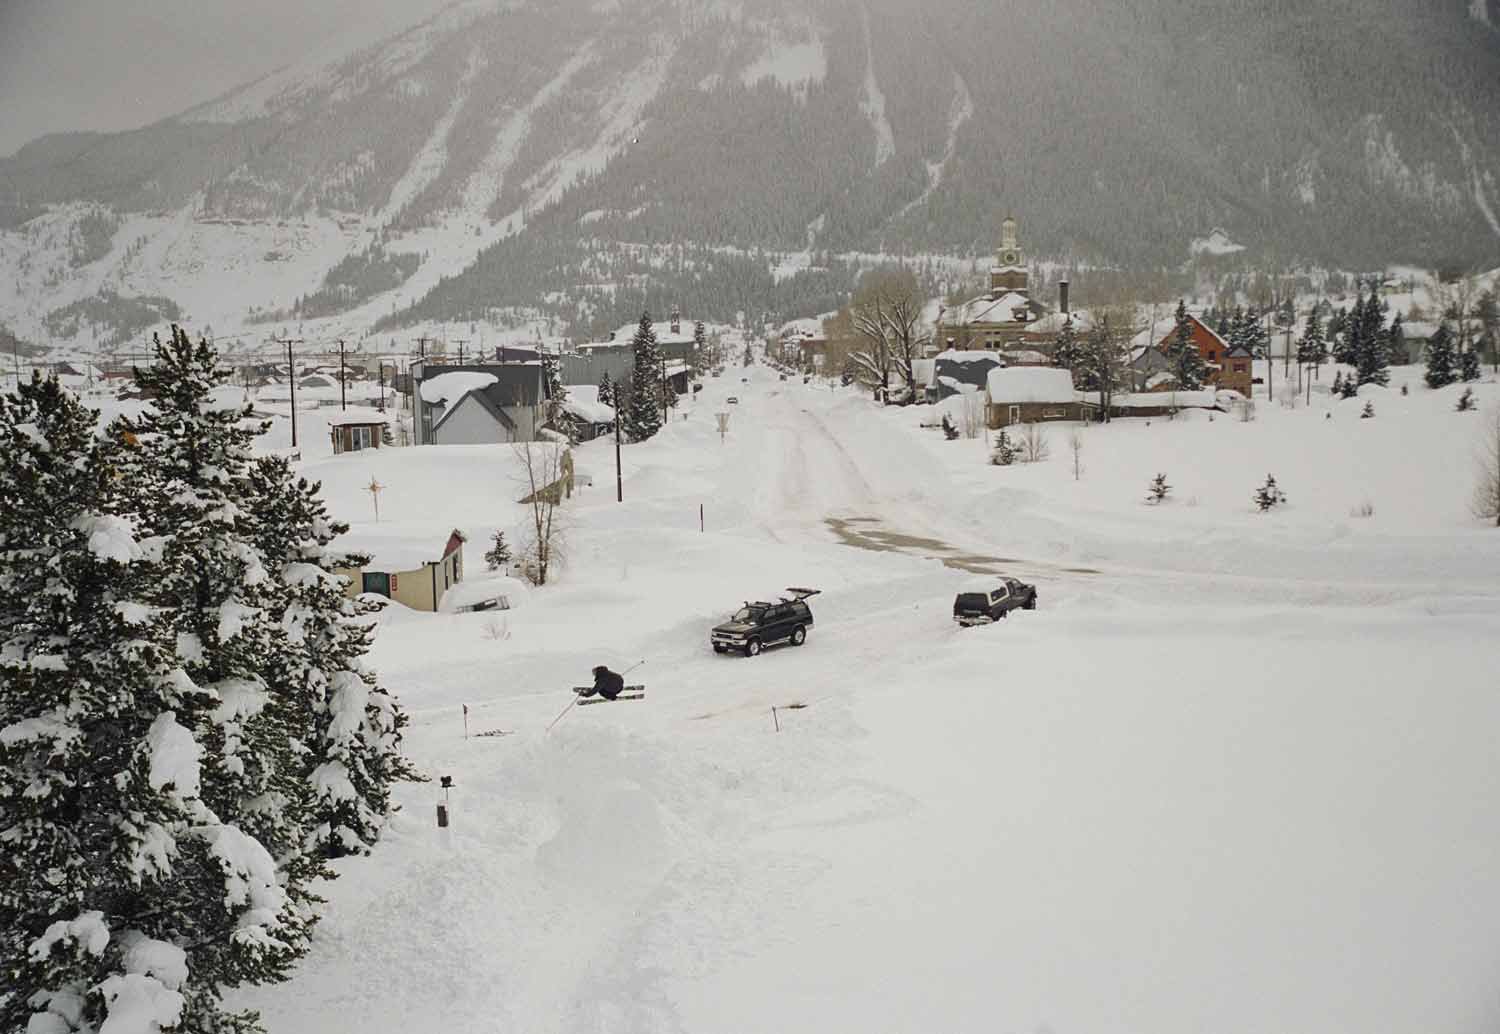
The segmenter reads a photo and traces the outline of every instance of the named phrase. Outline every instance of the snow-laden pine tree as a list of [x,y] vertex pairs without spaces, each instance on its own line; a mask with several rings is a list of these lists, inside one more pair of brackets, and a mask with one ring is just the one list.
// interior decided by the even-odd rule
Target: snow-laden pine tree
[[597,388],[597,401],[605,405],[614,406],[614,386],[607,369],[602,375]]
[[555,411],[567,398],[567,389],[561,378],[561,363],[559,358],[556,354],[541,348],[540,353],[550,410]]
[[695,378],[701,375],[708,367],[708,350],[705,324],[701,319],[694,322],[693,342],[694,346],[689,366],[692,373]]
[[649,313],[644,311],[632,342],[633,366],[628,406],[623,416],[623,427],[632,442],[646,441],[662,427],[661,384],[663,358]]
[[1197,390],[1201,388],[1207,372],[1206,365],[1194,340],[1192,322],[1183,303],[1180,299],[1175,315],[1175,328],[1167,353],[1170,369],[1177,381],[1178,387],[1184,390]]
[[1321,317],[1316,305],[1309,316],[1303,334],[1298,342],[1296,359],[1298,363],[1311,368],[1311,372],[1315,374],[1329,358],[1328,348],[1323,330]]
[[1357,337],[1351,348],[1353,362],[1356,368],[1357,386],[1372,383],[1383,386],[1389,384],[1389,344],[1385,332],[1383,307],[1377,294],[1372,291],[1364,303],[1361,311],[1357,306],[1355,324],[1358,331]]
[[1055,338],[1052,353],[1052,365],[1057,368],[1066,369],[1074,373],[1076,387],[1077,381],[1077,369],[1080,363],[1081,347],[1071,317],[1069,317]]
[[1441,322],[1427,344],[1425,358],[1426,363],[1425,382],[1431,388],[1440,388],[1455,382],[1458,378],[1452,336],[1445,321]]
[[278,715],[299,745],[298,823],[305,832],[302,848],[312,848],[316,859],[362,852],[374,843],[388,813],[391,783],[415,776],[399,750],[405,716],[365,661],[373,633],[372,617],[382,605],[345,596],[345,579],[337,570],[361,567],[368,558],[337,551],[333,543],[349,526],[330,517],[314,483],[294,476],[286,459],[261,456],[250,469],[250,487],[258,501],[254,516],[254,542],[276,587],[268,613],[283,633],[282,648],[264,671],[269,690],[268,712]]
[[1407,365],[1410,361],[1405,335],[1404,324],[1402,315],[1398,311],[1385,333],[1385,346],[1389,363],[1393,365]]
[[254,1016],[227,1014],[219,1007],[219,989],[278,977],[299,951],[307,923],[264,845],[209,799],[214,731],[240,699],[193,680],[180,664],[177,612],[157,591],[172,565],[170,540],[153,532],[150,510],[168,501],[141,461],[150,444],[116,425],[98,437],[94,418],[53,381],[34,380],[0,401],[0,480],[7,504],[0,508],[0,876],[0,1030],[40,1032],[173,1029],[224,1032],[256,1030]]

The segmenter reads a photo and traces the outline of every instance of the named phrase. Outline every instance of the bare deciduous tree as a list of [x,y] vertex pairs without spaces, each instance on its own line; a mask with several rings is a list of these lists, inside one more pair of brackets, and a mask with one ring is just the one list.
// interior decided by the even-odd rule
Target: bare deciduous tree
[[1083,449],[1084,442],[1082,430],[1075,427],[1069,434],[1069,445],[1072,455],[1075,481],[1080,480],[1082,471],[1081,456]]
[[549,442],[523,442],[512,447],[522,466],[519,480],[526,494],[521,501],[530,506],[531,521],[521,555],[522,572],[534,585],[545,585],[550,571],[560,562],[564,538],[562,522],[557,512],[564,498],[572,494],[572,457],[565,448]]
[[976,439],[982,436],[987,428],[984,395],[976,390],[962,395],[962,404],[960,430],[964,439]]
[[1500,528],[1500,407],[1496,407],[1486,422],[1478,458],[1478,476],[1473,503],[1474,514],[1482,520],[1491,520]]
[[856,364],[868,367],[868,375],[880,386],[886,385],[892,368],[904,383],[911,397],[916,393],[912,361],[920,358],[931,336],[923,329],[921,315],[926,300],[914,275],[907,269],[869,271],[862,278],[849,306],[850,325],[865,347],[854,355]]
[[1047,459],[1050,454],[1050,448],[1046,432],[1040,423],[1030,422],[1022,425],[1018,440],[1018,450],[1024,463],[1033,463]]

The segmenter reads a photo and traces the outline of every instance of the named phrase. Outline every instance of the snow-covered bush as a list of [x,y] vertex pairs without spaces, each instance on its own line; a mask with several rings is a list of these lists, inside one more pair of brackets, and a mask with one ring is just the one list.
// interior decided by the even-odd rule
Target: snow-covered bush
[[1036,422],[1023,424],[1019,439],[1019,454],[1022,461],[1028,463],[1041,462],[1050,456],[1050,448],[1045,428]]
[[1158,504],[1167,498],[1172,487],[1168,484],[1164,473],[1158,473],[1152,480],[1148,488],[1147,503]]
[[994,443],[991,458],[992,465],[1008,466],[1014,464],[1017,459],[1016,449],[1006,432],[1002,427]]
[[1455,409],[1459,412],[1465,412],[1475,409],[1475,405],[1472,387],[1466,386],[1456,402]]

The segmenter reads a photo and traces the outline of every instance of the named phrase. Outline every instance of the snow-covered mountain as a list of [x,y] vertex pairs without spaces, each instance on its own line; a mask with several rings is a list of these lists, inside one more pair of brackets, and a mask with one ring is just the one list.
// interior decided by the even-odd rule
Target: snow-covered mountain
[[456,4],[429,21],[354,55],[293,67],[134,133],[49,135],[0,163],[0,323],[35,340],[113,345],[174,312],[222,334],[310,320],[321,332],[353,335],[522,308],[579,328],[614,325],[666,297],[711,316],[823,308],[848,284],[843,256],[877,253],[971,256],[989,252],[999,217],[1017,214],[1033,255],[1177,264],[1215,231],[1253,256],[1363,266],[1469,264],[1500,252],[1500,60],[1493,0],[1346,0],[1297,8],[1261,0],[1209,12],[1189,0],[1062,1],[932,0],[918,12],[901,0],[522,0]]

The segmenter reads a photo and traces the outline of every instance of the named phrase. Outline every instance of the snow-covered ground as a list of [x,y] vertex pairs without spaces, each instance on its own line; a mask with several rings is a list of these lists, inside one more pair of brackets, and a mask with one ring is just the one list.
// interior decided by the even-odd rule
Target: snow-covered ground
[[[614,501],[612,441],[580,446],[577,467],[594,478],[567,506],[567,565],[515,611],[432,615],[386,610],[373,659],[412,714],[408,751],[425,773],[454,777],[452,827],[436,829],[437,781],[400,788],[401,811],[371,859],[342,863],[315,949],[288,984],[241,994],[274,1032],[537,1031],[1482,1031],[1500,1024],[1494,977],[1500,970],[1500,784],[1494,760],[1494,645],[1500,625],[1500,534],[1466,515],[1480,417],[1452,412],[1458,390],[1375,393],[1376,419],[1359,420],[1360,400],[1261,410],[1253,423],[1198,416],[1085,429],[1080,480],[1061,424],[1044,464],[992,468],[980,440],[943,441],[921,408],[881,410],[843,390],[783,381],[759,366],[712,379],[653,442],[624,448],[624,504]],[[465,529],[470,577],[496,526],[519,539],[525,521],[509,446],[408,449],[306,460],[339,514],[370,527],[369,477],[382,481],[381,516],[404,531]],[[709,652],[707,630],[739,603],[792,584],[819,587],[809,642],[748,660]],[[1001,569],[1038,583],[1041,607],[996,625],[959,631],[949,618],[955,588]],[[643,662],[626,680],[649,686],[645,701],[575,709],[546,733],[592,665]],[[1258,515],[1249,496],[1270,471],[1290,496],[1285,510]],[[1145,505],[1146,483],[1160,470],[1174,487],[1168,503]],[[1500,405],[1500,384],[1477,389],[1482,406]],[[721,441],[713,413],[732,414]]]

